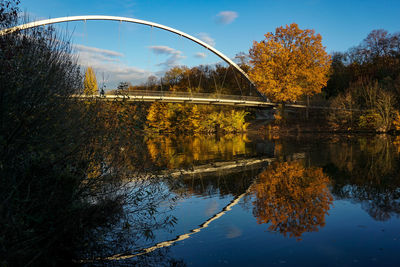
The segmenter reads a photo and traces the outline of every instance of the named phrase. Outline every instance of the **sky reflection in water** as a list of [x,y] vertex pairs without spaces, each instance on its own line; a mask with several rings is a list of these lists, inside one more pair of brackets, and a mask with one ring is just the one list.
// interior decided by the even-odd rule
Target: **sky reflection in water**
[[[276,158],[273,163],[226,171],[186,176],[180,180],[179,187],[169,188],[179,199],[171,214],[178,219],[171,232],[160,229],[154,232],[154,239],[146,243],[143,248],[168,240],[172,240],[178,236],[198,229],[187,238],[138,257],[134,257],[113,263],[139,263],[144,265],[173,264],[180,266],[210,266],[221,265],[238,266],[249,265],[256,266],[278,264],[293,265],[341,265],[399,265],[400,231],[399,217],[400,203],[399,147],[393,137],[382,136],[374,137],[361,136],[347,137],[342,136],[316,137],[291,137],[262,140],[245,136],[223,137],[188,137],[174,138],[170,137],[147,140],[148,149],[154,163],[170,169],[194,165],[211,164],[216,161],[232,161],[245,158],[266,157]],[[224,210],[236,198],[238,203]],[[217,218],[203,226],[213,216]]]

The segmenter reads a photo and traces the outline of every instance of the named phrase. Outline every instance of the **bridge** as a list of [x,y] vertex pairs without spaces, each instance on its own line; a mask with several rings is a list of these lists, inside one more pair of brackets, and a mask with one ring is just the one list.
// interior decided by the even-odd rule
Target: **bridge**
[[[109,101],[113,100],[117,101],[138,102],[153,102],[176,103],[201,104],[245,107],[260,108],[270,108],[277,107],[279,103],[272,102],[267,99],[261,97],[253,96],[229,95],[210,93],[199,93],[183,92],[169,91],[135,90],[120,94],[107,94],[103,96],[93,95],[74,95],[74,97],[84,100],[96,98],[103,101]],[[306,104],[301,102],[296,103],[286,103],[285,106],[289,108],[307,108]],[[332,109],[332,108],[324,106],[308,106],[311,109]]]
[[[182,92],[160,91],[132,91],[123,95],[105,95],[101,100],[122,100],[132,102],[137,102],[139,101],[152,102],[186,103],[199,104],[224,105],[248,107],[269,108],[276,107],[280,103],[274,103],[269,100],[256,89],[258,96],[230,95]],[[97,20],[125,22],[150,26],[152,28],[158,28],[176,34],[202,46],[216,55],[235,69],[255,88],[256,86],[246,73],[234,62],[227,56],[210,45],[188,34],[173,28],[153,22],[131,18],[115,16],[91,15],[86,15],[82,16],[74,16],[49,19],[32,22],[6,29],[0,31],[0,36],[11,34],[15,32],[48,25],[66,22]],[[329,107],[321,106],[308,106],[302,103],[289,103],[285,106],[294,108],[329,109]],[[89,98],[93,98],[93,96],[76,95],[74,96],[82,99]]]
[[160,24],[148,21],[125,17],[114,16],[92,15],[85,15],[83,16],[76,16],[64,17],[42,20],[28,23],[6,29],[0,31],[0,36],[6,35],[15,32],[28,29],[33,28],[54,24],[66,22],[79,21],[97,20],[110,21],[126,22],[145,25],[161,29],[170,32],[188,39],[202,46],[207,49],[232,66],[242,74],[250,83],[254,85],[254,84],[245,72],[234,62],[227,56],[210,45],[203,41],[188,34],[173,28]]

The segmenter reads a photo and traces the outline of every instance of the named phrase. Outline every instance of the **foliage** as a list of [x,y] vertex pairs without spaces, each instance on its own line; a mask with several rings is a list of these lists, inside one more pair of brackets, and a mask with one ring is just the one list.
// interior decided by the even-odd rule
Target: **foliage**
[[[332,102],[333,107],[347,106],[350,109],[348,98],[351,95],[351,107],[359,114],[353,118],[347,128],[383,132],[387,132],[392,129],[395,113],[400,107],[398,95],[400,91],[400,37],[399,33],[391,34],[384,30],[374,30],[357,46],[352,48],[345,53],[335,53],[331,67],[331,76],[327,86],[324,90],[327,96],[335,96]],[[347,111],[342,111],[342,116],[340,110],[333,110],[330,115],[330,121],[335,121],[334,117],[346,117]],[[338,125],[338,120],[334,124]]]
[[249,113],[243,110],[236,110],[218,107],[214,107],[201,105],[191,105],[168,103],[152,103],[148,111],[147,120],[148,129],[153,131],[164,132],[196,133],[205,132],[210,133],[220,130],[226,133],[241,132],[245,132],[249,124],[245,122],[245,116]]
[[321,41],[322,39],[320,34],[315,35],[314,30],[300,30],[297,24],[293,23],[292,24],[277,28],[275,33],[270,32],[265,35],[265,39],[260,42],[254,42],[250,52],[251,63],[252,67],[249,73],[249,75],[256,84],[259,90],[267,96],[270,100],[277,102],[296,101],[301,95],[310,95],[321,92],[321,88],[326,85],[328,78],[327,76],[330,64],[330,56],[326,53]]
[[347,56],[345,53],[335,52],[332,55],[332,61],[329,72],[329,79],[326,86],[322,90],[325,94],[327,98],[335,97],[339,95],[344,93],[349,86],[350,82],[351,76],[346,65]]
[[4,0],[0,1],[0,29],[7,28],[16,24],[18,17],[19,10],[18,6],[20,2],[20,0]]
[[[71,215],[77,216],[82,208],[88,208],[77,197],[81,180],[84,175],[85,169],[76,166],[85,166],[85,159],[71,156],[80,152],[79,146],[85,141],[86,119],[80,112],[80,105],[75,105],[70,96],[82,88],[80,71],[75,59],[71,56],[68,41],[56,37],[51,29],[38,29],[0,37],[0,95],[0,177],[0,214],[0,257],[11,265],[24,265],[30,262],[45,260],[56,249],[60,249],[57,254],[67,253],[62,247],[68,245],[87,221],[81,217],[82,224],[71,222]],[[59,240],[63,240],[61,247],[55,245]],[[67,238],[67,232],[75,234]],[[63,227],[60,222],[67,223]],[[53,261],[49,257],[48,262]]]
[[393,121],[395,113],[394,104],[395,106],[395,99],[394,95],[390,92],[380,91],[378,97],[376,105],[377,115],[378,113],[378,120],[376,121],[376,125],[375,129],[379,132],[388,132],[391,128]]
[[375,81],[364,78],[352,83],[347,94],[341,94],[334,98],[331,103],[331,109],[328,119],[332,126],[336,129],[352,129],[371,130],[379,132],[387,132],[391,129],[395,114],[396,99],[392,92],[385,90],[382,85]]
[[84,80],[84,94],[89,95],[94,95],[98,94],[98,86],[96,78],[94,71],[92,67],[88,67],[86,70]]
[[333,99],[330,106],[331,110],[328,116],[328,122],[332,128],[336,130],[343,129],[349,130],[352,129],[355,115],[353,110],[356,106],[354,102],[354,98],[352,97],[351,93],[347,92],[349,93],[339,95]]
[[376,127],[380,118],[379,119],[379,114],[372,112],[374,111],[370,111],[365,114],[361,115],[359,118],[359,122],[358,124],[360,128],[369,129],[376,129]]
[[396,131],[400,131],[400,115],[399,111],[395,111],[394,115],[393,124],[394,127]]
[[253,213],[259,224],[266,223],[270,224],[268,230],[278,232],[286,236],[295,237],[299,239],[304,232],[316,231],[325,225],[325,215],[327,214],[333,199],[328,187],[330,181],[328,176],[324,174],[321,168],[305,168],[298,162],[282,162],[272,164],[259,176],[259,180],[253,190],[255,197]]
[[[134,184],[136,191],[130,191],[130,198],[126,198],[126,192],[121,189],[126,179],[134,177],[144,165],[145,158],[140,150],[141,146],[135,141],[143,126],[137,118],[145,118],[145,109],[140,106],[133,108],[123,102],[107,103],[91,101],[89,105],[71,96],[81,92],[83,85],[81,72],[76,60],[71,52],[71,46],[68,40],[57,35],[52,28],[37,28],[0,37],[0,226],[0,265],[13,266],[26,266],[71,265],[74,258],[84,253],[91,243],[99,242],[100,235],[91,235],[93,230],[107,227],[119,220],[123,213],[123,205],[131,200],[142,221],[141,226],[151,227],[151,222],[146,225],[146,218],[151,218],[161,199],[165,200],[166,195],[156,188],[149,188],[150,179],[137,179]],[[2,28],[10,25],[3,15],[5,11],[1,9]],[[11,6],[11,14],[16,15],[18,8]]]
[[221,116],[222,118],[220,127],[226,132],[230,133],[237,132],[244,132],[246,131],[249,124],[245,122],[245,116],[249,113],[244,110],[240,110],[234,111],[236,110],[231,110],[230,115],[228,112],[228,116]]
[[[186,67],[182,67],[176,66],[166,72],[163,78],[163,82],[168,85],[169,85],[170,91],[172,91],[176,90],[177,87],[176,86],[182,82],[184,82],[185,76],[186,73],[188,69]],[[174,90],[170,90],[173,88],[175,88]]]

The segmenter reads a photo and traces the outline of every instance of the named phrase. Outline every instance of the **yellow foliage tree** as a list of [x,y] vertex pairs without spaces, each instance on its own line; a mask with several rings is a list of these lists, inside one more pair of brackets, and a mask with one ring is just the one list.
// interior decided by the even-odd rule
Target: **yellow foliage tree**
[[269,230],[279,232],[285,236],[289,233],[290,237],[300,238],[304,232],[308,232],[317,231],[319,227],[324,226],[325,222],[325,216],[330,208],[333,198],[328,188],[329,182],[329,178],[323,173],[322,168],[305,168],[298,162],[285,162],[281,163],[275,163],[269,166],[266,171],[259,175],[259,181],[254,188],[255,199],[253,213],[259,224],[266,223],[270,223]]
[[171,128],[171,121],[170,119],[172,115],[172,112],[170,111],[168,103],[163,103],[153,102],[150,107],[148,111],[147,120],[147,124],[151,127],[158,130],[159,131],[169,131]]
[[88,67],[85,73],[84,84],[84,94],[89,95],[93,95],[98,94],[98,86],[95,74],[92,67]]
[[181,82],[185,80],[185,75],[187,75],[189,70],[187,67],[175,66],[166,72],[163,79],[164,83],[165,83],[169,86],[169,90],[172,91],[187,91],[187,90],[186,86]]
[[321,42],[322,39],[320,34],[315,34],[314,30],[307,29],[303,30],[299,29],[297,24],[293,23],[288,26],[276,28],[275,33],[270,32],[265,35],[265,39],[260,42],[254,41],[253,46],[250,50],[250,62],[252,66],[249,73],[250,78],[254,81],[260,91],[266,95],[271,100],[275,102],[280,102],[295,101],[303,95],[311,95],[321,92],[321,88],[326,85],[331,61],[330,57],[326,52]]
[[243,110],[220,110],[214,107],[195,105],[190,105],[174,103],[163,103],[153,102],[148,110],[147,119],[147,129],[152,131],[154,130],[160,132],[185,132],[187,133],[214,132],[219,129],[226,133],[245,132],[249,124],[245,122],[245,117],[248,113]]
[[394,113],[394,118],[392,123],[396,131],[400,131],[400,115],[399,111],[396,110]]

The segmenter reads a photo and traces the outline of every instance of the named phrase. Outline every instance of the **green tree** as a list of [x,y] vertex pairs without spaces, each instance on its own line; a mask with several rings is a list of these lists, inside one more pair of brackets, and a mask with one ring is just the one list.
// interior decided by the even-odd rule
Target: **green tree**
[[89,95],[94,95],[98,93],[98,86],[95,74],[92,67],[88,67],[85,73],[84,84],[84,94]]

